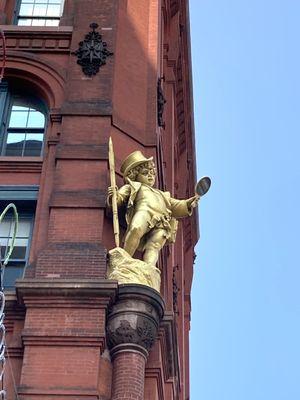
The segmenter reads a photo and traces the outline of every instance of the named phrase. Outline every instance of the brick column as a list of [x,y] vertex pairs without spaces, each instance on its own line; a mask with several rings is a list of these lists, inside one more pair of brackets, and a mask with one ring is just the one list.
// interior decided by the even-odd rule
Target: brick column
[[107,325],[107,341],[110,349],[113,362],[113,371],[112,400],[144,400],[145,370],[145,366],[150,349],[155,342],[160,322],[163,316],[165,307],[164,302],[159,293],[153,289],[143,285],[120,285],[117,300],[114,305],[109,311]]
[[144,400],[144,381],[146,358],[142,353],[128,351],[119,353],[115,357],[113,363],[113,389],[112,400]]

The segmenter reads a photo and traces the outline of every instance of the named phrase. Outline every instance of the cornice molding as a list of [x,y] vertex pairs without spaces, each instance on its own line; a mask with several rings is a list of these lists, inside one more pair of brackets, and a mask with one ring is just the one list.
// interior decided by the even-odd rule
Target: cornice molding
[[43,159],[42,157],[8,157],[0,156],[0,172],[27,173],[40,173],[42,169]]
[[88,334],[83,336],[58,336],[60,335],[52,336],[47,333],[47,336],[43,335],[38,335],[31,332],[32,330],[24,329],[22,333],[22,341],[25,346],[59,346],[84,347],[100,347],[102,353],[105,347],[105,332],[99,332],[99,336],[89,336]]
[[8,50],[12,49],[17,51],[19,49],[23,51],[38,52],[44,51],[51,52],[60,52],[66,53],[70,52],[70,48],[73,29],[72,27],[28,27],[12,25],[0,25],[0,28],[5,32],[6,40],[6,46]]
[[94,389],[88,390],[90,389],[56,389],[58,388],[52,389],[36,389],[20,385],[18,388],[18,396],[31,396],[43,398],[46,396],[55,397],[60,396],[66,399],[70,398],[71,399],[77,398],[88,399],[95,399],[95,400],[99,399],[99,391]]
[[[40,308],[42,301],[48,308],[51,297],[68,298],[68,302],[70,297],[81,298],[85,297],[102,298],[105,304],[108,304],[115,299],[118,287],[118,282],[104,279],[100,280],[82,279],[78,280],[74,279],[61,279],[57,278],[53,279],[44,278],[34,279],[25,278],[16,281],[16,287],[17,297],[20,304],[39,304]],[[83,303],[81,299],[79,303]]]

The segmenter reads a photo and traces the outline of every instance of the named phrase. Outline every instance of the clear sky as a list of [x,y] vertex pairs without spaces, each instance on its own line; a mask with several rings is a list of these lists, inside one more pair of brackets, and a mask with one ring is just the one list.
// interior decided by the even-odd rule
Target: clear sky
[[198,176],[209,175],[212,179],[211,191],[201,200],[200,211],[201,240],[198,245],[193,285],[191,335],[191,400],[300,400],[300,247],[299,233],[300,221],[300,161],[300,0],[190,0],[194,91],[195,125],[197,144]]

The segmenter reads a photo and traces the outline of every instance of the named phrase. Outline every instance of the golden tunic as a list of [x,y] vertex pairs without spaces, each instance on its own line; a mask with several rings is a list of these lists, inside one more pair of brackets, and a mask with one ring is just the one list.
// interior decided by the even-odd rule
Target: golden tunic
[[156,228],[165,230],[165,237],[170,242],[174,242],[175,240],[177,228],[177,218],[191,216],[192,210],[187,207],[187,200],[180,200],[172,198],[169,192],[164,192],[160,190],[143,183],[132,181],[128,179],[129,183],[121,187],[118,191],[118,204],[126,203],[127,205],[126,220],[128,225],[128,229],[130,229],[130,224],[134,214],[139,211],[144,211],[148,215],[147,219],[149,230]]

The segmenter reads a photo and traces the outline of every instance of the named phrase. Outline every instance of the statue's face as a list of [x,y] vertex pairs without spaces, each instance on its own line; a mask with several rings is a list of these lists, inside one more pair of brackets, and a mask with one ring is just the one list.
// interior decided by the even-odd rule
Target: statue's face
[[141,170],[138,174],[136,180],[137,181],[146,184],[152,187],[155,183],[156,175],[156,171],[154,163],[150,162],[149,161],[148,165],[143,166]]

